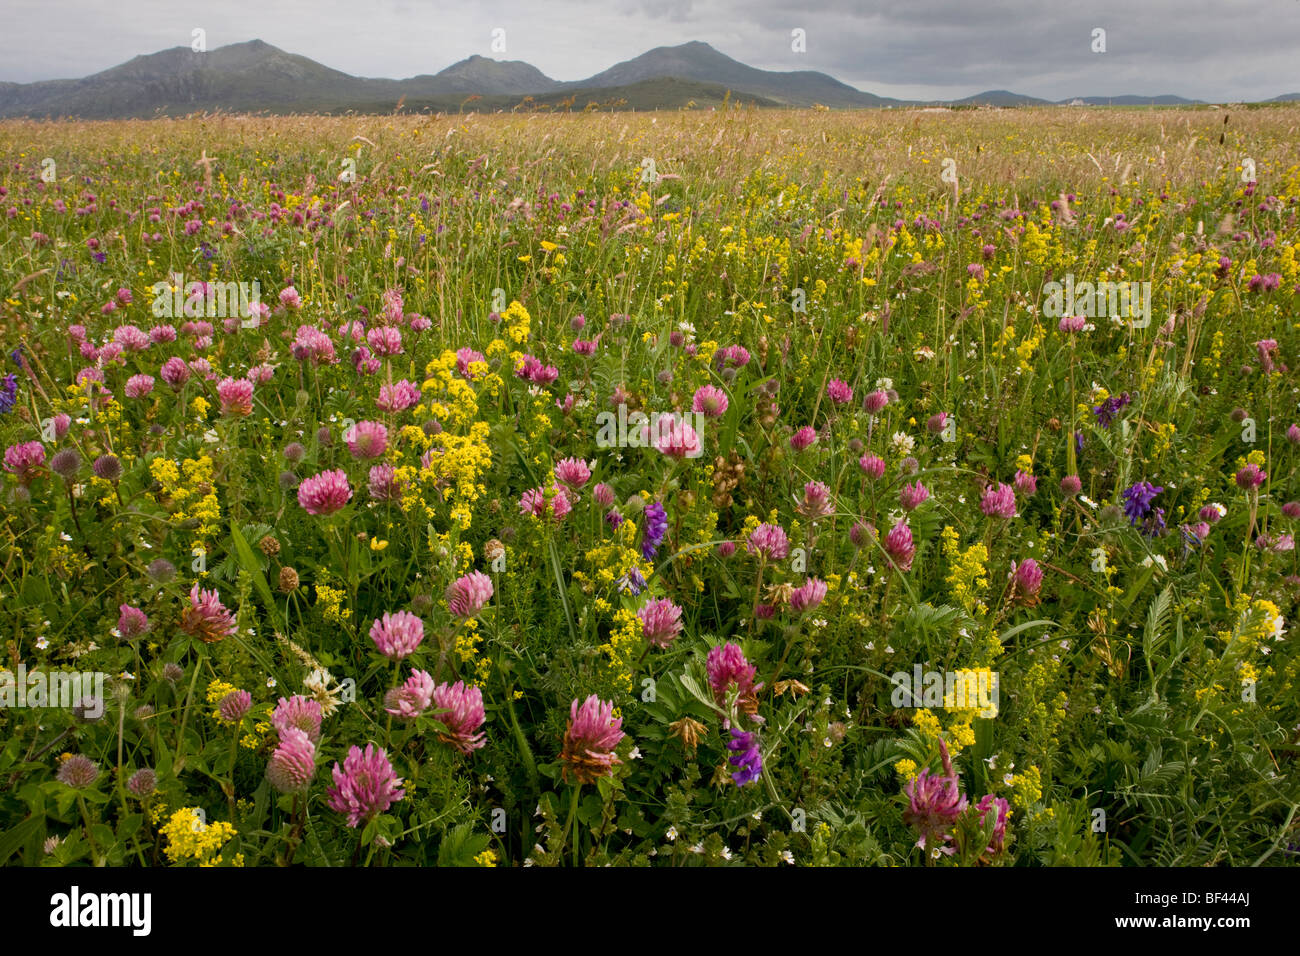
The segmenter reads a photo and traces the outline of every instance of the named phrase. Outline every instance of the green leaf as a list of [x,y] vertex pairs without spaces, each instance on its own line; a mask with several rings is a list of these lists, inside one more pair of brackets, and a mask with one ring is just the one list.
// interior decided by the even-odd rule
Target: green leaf
[[231,520],[231,535],[240,564],[250,575],[254,585],[265,606],[274,626],[278,629],[283,629],[273,594],[266,580],[259,562],[236,522]]
[[445,835],[439,847],[437,862],[438,867],[471,867],[475,865],[475,857],[487,849],[490,842],[490,835],[475,831],[472,823],[462,823],[455,827]]
[[27,838],[43,827],[44,823],[44,816],[33,815],[28,817],[0,835],[0,865],[4,864],[13,853],[26,842]]

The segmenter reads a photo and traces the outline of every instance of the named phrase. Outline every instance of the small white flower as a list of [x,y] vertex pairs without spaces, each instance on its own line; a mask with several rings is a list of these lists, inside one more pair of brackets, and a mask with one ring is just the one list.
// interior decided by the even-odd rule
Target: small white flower
[[629,759],[641,759],[642,755],[639,749],[639,746],[634,746],[632,750],[629,754]]
[[72,537],[65,532],[61,532],[59,536],[61,540],[66,541],[72,541]]
[[668,830],[666,831],[665,836],[669,841],[675,841],[679,835],[675,826],[670,826]]
[[274,689],[277,685],[277,680],[273,677],[268,677],[266,683],[267,689]]
[[1002,778],[1005,785],[1010,786],[1014,783],[1014,775],[1008,771]]
[[788,864],[794,864],[794,857],[789,849],[781,851],[780,857],[782,861]]
[[42,650],[46,649],[49,645],[49,640],[43,636],[36,640],[35,645],[37,649]]

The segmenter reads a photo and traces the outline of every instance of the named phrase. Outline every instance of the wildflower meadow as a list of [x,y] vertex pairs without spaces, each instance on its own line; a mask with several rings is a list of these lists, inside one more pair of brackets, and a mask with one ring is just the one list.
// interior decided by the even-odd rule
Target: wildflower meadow
[[1300,586],[1295,540],[1300,514],[1300,155],[1297,107],[833,112],[743,109],[288,117],[205,115],[147,121],[0,122],[0,863],[34,866],[1284,866],[1300,855],[1300,661],[1292,628]]

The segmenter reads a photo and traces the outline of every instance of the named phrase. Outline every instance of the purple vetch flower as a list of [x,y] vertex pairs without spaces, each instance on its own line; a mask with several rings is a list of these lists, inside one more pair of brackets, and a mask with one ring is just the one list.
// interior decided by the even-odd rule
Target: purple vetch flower
[[728,761],[736,768],[731,777],[737,786],[744,786],[757,780],[761,773],[763,764],[756,733],[749,731],[742,731],[735,727],[730,727],[731,739],[726,745],[733,754]]
[[1098,405],[1092,408],[1093,412],[1097,419],[1099,425],[1104,428],[1109,428],[1118,412],[1126,406],[1131,403],[1132,399],[1128,392],[1124,392],[1119,397],[1111,396]]
[[1122,496],[1125,502],[1124,513],[1129,519],[1131,525],[1137,525],[1140,520],[1146,517],[1151,510],[1152,504],[1156,496],[1164,490],[1162,486],[1155,486],[1146,481],[1139,481],[1124,491]]
[[619,578],[616,583],[619,590],[636,597],[645,590],[647,583],[639,568],[633,567],[624,575]]
[[644,508],[643,535],[641,547],[641,556],[648,562],[655,557],[658,547],[662,542],[668,526],[666,511],[663,505],[657,501],[653,501]]
[[15,405],[18,389],[18,380],[14,374],[8,373],[0,381],[0,414],[10,412]]

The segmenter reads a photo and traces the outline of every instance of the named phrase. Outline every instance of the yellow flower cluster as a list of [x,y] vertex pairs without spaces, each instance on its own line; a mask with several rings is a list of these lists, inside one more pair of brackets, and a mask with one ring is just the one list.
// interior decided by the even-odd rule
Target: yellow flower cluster
[[[488,443],[490,427],[486,422],[476,421],[470,427],[468,435],[460,436],[444,432],[434,437],[434,452],[431,456],[430,465],[420,473],[423,479],[445,487],[443,497],[451,505],[450,520],[463,531],[469,528],[472,522],[471,505],[487,492],[481,478],[492,466],[492,454]],[[441,454],[436,450],[440,444]]]
[[460,429],[474,420],[478,411],[478,399],[473,386],[457,373],[457,352],[445,349],[438,358],[430,362],[426,368],[426,379],[422,384],[422,391],[429,395],[429,412],[441,422],[445,428]]
[[517,301],[512,301],[502,315],[505,325],[507,337],[516,344],[521,344],[529,339],[531,332],[531,318],[525,307]]
[[636,654],[642,643],[641,623],[635,612],[627,609],[618,609],[614,615],[614,627],[610,635],[609,641],[598,649],[606,659],[607,674],[615,686],[629,693],[632,689]]
[[1013,792],[1011,802],[1013,806],[1022,810],[1026,810],[1042,798],[1041,774],[1038,768],[1030,766],[1023,773],[1013,774],[1010,784]]
[[[213,867],[219,865],[222,847],[238,833],[229,822],[206,823],[198,807],[178,809],[160,831],[167,840],[163,850],[173,864],[196,863],[201,867]],[[230,865],[241,866],[243,862],[241,854],[236,854]]]
[[331,623],[344,623],[350,615],[350,610],[342,606],[347,592],[319,583],[316,585],[317,605],[321,610],[325,621]]
[[[174,520],[182,521],[192,518],[200,522],[195,534],[199,542],[218,534],[221,511],[214,484],[214,463],[210,457],[203,455],[196,459],[186,459],[178,465],[170,459],[156,458],[150,464],[150,474],[162,486],[161,497],[171,499],[176,509],[173,513]],[[200,493],[200,486],[206,490]]]
[[483,637],[478,631],[478,620],[468,618],[463,625],[465,630],[457,632],[454,650],[463,663],[473,664],[475,671],[475,679],[478,684],[483,685],[491,674],[492,660],[485,655],[480,657],[479,650]]
[[981,600],[981,593],[988,587],[987,564],[989,557],[987,549],[982,542],[977,542],[964,550],[959,548],[957,532],[950,526],[946,526],[941,533],[941,550],[949,561],[949,570],[945,579],[953,598],[971,614],[987,612],[987,607]]

